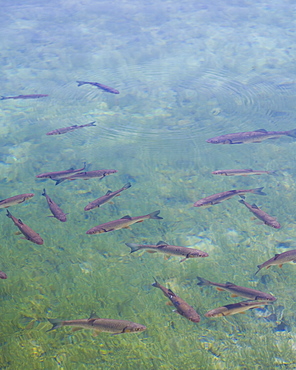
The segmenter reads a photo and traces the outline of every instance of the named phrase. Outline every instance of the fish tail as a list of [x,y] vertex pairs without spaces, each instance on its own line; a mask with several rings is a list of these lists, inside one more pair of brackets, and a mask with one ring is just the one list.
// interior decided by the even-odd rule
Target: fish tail
[[66,180],[66,178],[63,179],[55,180],[56,181],[55,185],[57,185]]
[[95,123],[97,121],[92,121],[94,122],[91,122],[87,125],[92,126],[96,126]]
[[237,201],[243,204],[245,204],[245,201],[243,199],[241,199],[239,200]]
[[131,253],[135,252],[140,249],[140,244],[132,243],[125,243],[127,247],[128,245],[128,247],[132,249],[131,250],[130,254]]
[[54,330],[62,326],[63,320],[57,319],[48,319],[49,322],[53,325],[51,329],[47,330],[47,332],[50,331]]
[[12,218],[12,216],[10,212],[9,211],[8,209],[7,211],[7,215],[6,213],[7,217]]
[[160,285],[154,277],[155,282],[151,285],[154,287],[156,287],[160,288]]
[[262,192],[263,187],[259,188],[253,189],[252,193],[254,194],[261,195],[268,195],[266,193]]
[[0,100],[5,100],[7,98],[4,96],[0,96]]
[[212,285],[209,283],[211,282],[207,280],[198,276],[197,277],[198,281],[199,279],[199,283],[197,283],[197,285],[201,286],[208,285]]
[[43,191],[42,196],[46,196],[46,190],[44,188]]
[[129,182],[127,183],[123,186],[123,188],[124,190],[130,188],[131,187],[131,183]]
[[160,210],[153,212],[149,214],[150,218],[153,219],[164,219],[161,217],[157,215],[160,213]]
[[287,134],[289,136],[296,138],[296,129],[292,129],[294,130],[287,131],[286,135]]
[[78,87],[85,84],[83,81],[75,81],[78,83]]
[[257,267],[258,269],[254,275],[258,275],[257,274],[261,269],[261,265],[257,265]]

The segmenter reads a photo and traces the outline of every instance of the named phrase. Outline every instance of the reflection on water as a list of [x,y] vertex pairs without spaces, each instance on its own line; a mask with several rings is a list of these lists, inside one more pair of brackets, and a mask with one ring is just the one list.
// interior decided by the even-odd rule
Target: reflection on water
[[[295,140],[289,136],[256,144],[232,145],[210,145],[205,140],[218,135],[264,128],[269,130],[295,130],[295,111],[294,34],[289,25],[294,21],[293,6],[287,3],[243,2],[211,3],[179,2],[53,1],[45,5],[36,0],[27,0],[21,4],[3,4],[0,17],[3,34],[1,45],[1,96],[49,94],[43,99],[12,99],[0,101],[0,191],[2,199],[23,193],[35,193],[33,198],[9,209],[13,215],[28,225],[44,239],[44,245],[39,246],[15,234],[16,228],[1,209],[1,269],[9,278],[0,281],[2,327],[0,368],[6,369],[161,369],[294,369],[296,365],[294,328],[295,312],[294,265],[286,263],[281,270],[276,265],[255,275],[257,266],[273,256],[295,248]],[[214,308],[239,302],[238,298],[211,289],[197,287],[197,275],[222,284],[228,281],[272,294],[278,299],[272,305],[224,318],[208,319],[203,314]],[[95,338],[87,329],[72,333],[68,327],[47,333],[50,326],[48,319],[87,319],[92,313],[102,318],[128,320],[148,326],[145,332],[111,336],[104,333]],[[275,230],[252,219],[237,197],[206,209],[194,208],[192,203],[209,195],[234,189],[250,189],[263,187],[267,197],[246,194],[246,200],[278,219],[283,228]],[[194,247],[209,254],[205,259],[193,259],[180,263],[178,257],[163,258],[162,253],[131,253],[125,243],[156,245],[159,241],[178,246]],[[36,179],[37,174],[82,167],[86,161],[86,170],[117,169],[117,173],[100,179],[64,181],[57,186],[51,179]],[[201,316],[201,323],[195,324],[176,314],[151,286],[155,278],[191,305]],[[131,227],[97,235],[86,235],[86,231],[94,226],[125,217],[146,215],[159,209],[162,220],[146,220]],[[84,207],[91,201],[120,188],[129,181],[131,188],[101,207],[85,212]],[[276,172],[266,176],[215,176],[210,173],[217,169],[250,169]],[[67,215],[67,222],[62,223],[52,217],[42,194],[44,188]],[[94,122],[96,126],[52,137],[45,134],[58,128]],[[119,90],[121,94],[111,94],[92,86],[77,87],[77,80],[98,82]]]

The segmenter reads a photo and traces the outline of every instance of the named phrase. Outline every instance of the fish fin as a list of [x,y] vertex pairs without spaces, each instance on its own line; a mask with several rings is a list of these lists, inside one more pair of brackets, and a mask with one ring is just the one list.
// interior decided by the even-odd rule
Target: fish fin
[[155,211],[149,214],[150,218],[153,219],[164,219],[161,217],[157,215],[160,213],[160,210],[156,211]]
[[107,202],[112,205],[115,203],[112,201]]
[[22,226],[23,224],[23,223],[21,219],[18,219],[18,221]]
[[261,195],[268,195],[266,193],[262,192],[262,189],[265,187],[261,187],[259,188],[253,189],[252,193],[254,194]]
[[47,332],[50,331],[54,330],[62,326],[63,320],[57,319],[48,319],[49,322],[53,325],[51,329],[47,330]]
[[189,258],[186,257],[182,259],[181,258],[180,263],[185,261]]
[[130,188],[131,187],[131,183],[129,182],[127,183],[123,186],[123,188],[124,190]]
[[61,179],[57,180],[53,180],[56,181],[55,185],[57,185],[66,180],[67,179]]
[[165,246],[169,244],[163,241],[159,241],[156,245],[159,246]]
[[238,195],[243,199],[245,199],[245,196],[243,195]]
[[259,208],[254,202],[252,205],[252,208],[259,209]]
[[254,221],[255,219],[256,221],[256,217],[252,216],[251,218],[250,216],[250,220]]
[[210,282],[207,280],[198,276],[197,275],[197,279],[199,280],[199,283],[196,284],[200,286],[206,285],[210,285]]
[[238,295],[236,294],[231,294],[231,297],[238,297]]
[[174,292],[170,289],[168,289],[168,293],[173,296],[176,296]]
[[21,233],[20,231],[17,231],[13,234],[18,235],[22,234]]
[[219,287],[216,287],[216,290],[220,291],[224,291],[225,290]]
[[42,196],[46,196],[46,190],[44,188],[43,191]]
[[113,192],[110,190],[108,190],[105,195],[108,195]]
[[[246,314],[245,310],[244,312],[240,312],[240,314]],[[255,307],[254,306],[254,308],[255,308]]]
[[157,251],[151,250],[147,250],[148,253],[153,253],[151,254],[156,253],[157,253]]
[[292,137],[296,137],[296,129],[294,129],[289,131],[288,130],[287,135]]
[[73,332],[74,332],[84,329],[81,327],[75,327],[70,330]]
[[231,140],[229,139],[228,139],[224,141],[223,144],[233,144]]
[[125,245],[129,247],[130,248],[131,248],[130,254],[131,253],[138,251],[140,248],[140,244],[132,243],[125,243]]
[[131,216],[127,215],[124,216],[120,219],[127,219],[131,220],[133,218]]
[[245,204],[245,201],[243,199],[241,199],[239,200],[237,201],[243,204]]
[[121,195],[122,194],[117,194],[116,197]]
[[94,319],[98,319],[99,317],[93,310],[90,315],[89,320]]
[[259,130],[255,130],[255,132],[262,132],[266,133],[267,131],[264,129],[257,129]]
[[168,256],[164,255],[164,259],[165,261],[169,260],[170,256]]
[[140,223],[144,221],[145,220],[140,220],[135,223]]
[[[131,227],[129,226],[126,226],[121,228],[125,229],[131,229]],[[111,231],[110,229],[109,231]]]
[[267,266],[266,269],[268,269],[272,266]]
[[279,267],[282,268],[283,264],[280,264]]
[[173,303],[171,301],[167,301],[166,304],[167,305],[169,306],[173,306]]
[[159,287],[160,286],[157,280],[154,278],[155,282],[151,285],[154,287]]

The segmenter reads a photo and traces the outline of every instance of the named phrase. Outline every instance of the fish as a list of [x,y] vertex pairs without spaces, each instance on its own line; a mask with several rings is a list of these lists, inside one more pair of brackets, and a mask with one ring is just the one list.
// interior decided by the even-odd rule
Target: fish
[[7,210],[7,217],[11,218],[14,223],[18,228],[25,238],[22,238],[30,241],[36,244],[41,245],[45,242],[43,240],[38,233],[33,230],[19,219],[18,219],[15,217]]
[[179,262],[182,262],[190,258],[209,257],[208,253],[202,251],[197,249],[179,246],[170,245],[163,241],[159,241],[156,245],[144,245],[133,243],[125,243],[131,250],[130,254],[131,253],[133,253],[137,251],[142,249],[146,250],[151,253],[158,252],[160,252],[168,255],[183,256],[185,257]]
[[245,313],[245,311],[263,306],[270,304],[272,304],[272,302],[268,300],[256,301],[258,300],[252,301],[254,300],[246,300],[248,301],[244,301],[237,303],[231,304],[216,308],[209,311],[204,315],[207,317],[217,317],[233,315],[239,313]]
[[178,296],[170,289],[168,289],[158,283],[156,279],[153,279],[156,281],[151,286],[156,287],[162,290],[163,294],[168,298],[169,298],[172,303],[175,307],[177,309],[174,311],[191,321],[197,323],[200,321],[200,316],[195,310],[192,306],[191,306],[185,301]]
[[265,140],[270,139],[274,139],[278,138],[282,136],[289,136],[295,138],[296,136],[296,129],[291,130],[287,131],[267,131],[263,129],[247,132],[243,132],[227,134],[211,138],[205,141],[212,144],[232,144],[255,143],[259,143]]
[[87,319],[69,320],[52,319],[48,319],[51,324],[54,326],[46,332],[54,330],[63,326],[72,326],[75,328],[72,330],[86,329],[90,329],[96,332],[106,332],[110,333],[114,335],[116,334],[129,333],[141,332],[146,330],[146,326],[131,321],[123,320],[111,319],[91,317]]
[[203,286],[213,286],[217,288],[217,290],[222,291],[226,291],[230,292],[232,297],[236,297],[238,296],[246,298],[250,300],[265,300],[274,301],[277,299],[273,295],[256,290],[251,288],[243,287],[234,284],[230,282],[228,282],[225,284],[215,283],[200,277],[196,277],[199,281],[200,282],[196,285]]
[[45,134],[48,135],[56,135],[65,134],[65,133],[73,131],[81,128],[93,126],[97,126],[94,123],[96,122],[94,121],[87,124],[81,125],[73,125],[68,127],[56,129]]
[[133,217],[127,215],[119,219],[108,222],[94,227],[90,229],[85,233],[88,234],[98,234],[108,232],[125,228],[129,228],[129,226],[135,223],[142,222],[147,219],[161,219],[163,218],[157,215],[161,212],[159,210],[143,216]]
[[7,274],[2,271],[0,271],[0,279],[7,279]]
[[245,205],[256,217],[264,222],[264,224],[277,229],[281,228],[281,226],[279,222],[273,217],[268,214],[262,210],[255,204],[252,205],[248,203],[241,199],[239,202]]
[[56,185],[66,180],[74,180],[81,179],[86,180],[94,178],[99,178],[100,180],[104,178],[104,177],[113,173],[117,173],[118,172],[117,170],[109,169],[105,169],[101,170],[87,171],[76,173],[74,174],[56,181]]
[[296,249],[293,250],[290,250],[282,253],[280,254],[275,254],[275,256],[265,262],[260,265],[256,266],[258,267],[257,273],[256,271],[255,276],[259,271],[265,267],[268,269],[269,267],[273,265],[277,265],[281,268],[283,264],[286,263],[293,261],[295,264],[296,262]]
[[253,175],[272,174],[276,172],[274,171],[265,171],[249,169],[231,169],[229,170],[220,170],[214,171],[211,173],[215,175],[230,176],[244,176]]
[[236,195],[238,195],[242,197],[244,197],[243,195],[247,193],[252,193],[258,195],[266,195],[266,193],[262,192],[263,187],[259,188],[243,190],[232,190],[219,193],[203,198],[194,203],[193,207],[198,207],[209,206],[221,203],[222,201],[227,200],[231,198]]
[[96,87],[103,90],[104,91],[115,94],[119,94],[119,91],[111,87],[95,82],[75,81],[78,83],[78,87],[84,85],[84,84],[88,84]]
[[26,95],[10,96],[6,96],[8,97],[2,96],[1,95],[0,100],[15,99],[33,99],[47,97],[50,95],[44,94],[32,94],[30,95]]
[[121,192],[131,187],[131,185],[130,183],[126,183],[122,188],[118,190],[113,192],[110,190],[108,190],[106,194],[103,196],[91,202],[86,206],[85,205],[84,211],[88,211],[94,208],[99,207],[108,202],[113,198],[116,196],[119,196]]
[[7,208],[11,206],[19,204],[24,202],[28,199],[32,198],[35,195],[32,193],[24,193],[26,194],[21,194],[2,200],[0,200],[0,208]]
[[56,185],[62,180],[70,176],[71,175],[73,175],[83,171],[85,169],[86,165],[86,163],[84,163],[84,165],[82,168],[78,169],[71,168],[67,170],[63,171],[48,172],[37,175],[36,174],[36,178],[49,178],[55,181],[56,181]]
[[66,222],[67,220],[66,214],[62,211],[62,210],[47,194],[45,189],[43,189],[43,191],[42,195],[46,197],[47,202],[51,212],[52,212],[53,216],[54,217],[58,219],[58,220],[62,222]]

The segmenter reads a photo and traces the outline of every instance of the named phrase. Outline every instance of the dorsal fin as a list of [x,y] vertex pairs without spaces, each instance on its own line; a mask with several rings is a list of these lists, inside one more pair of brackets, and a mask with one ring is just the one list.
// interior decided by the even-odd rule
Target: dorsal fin
[[124,216],[120,219],[127,219],[131,220],[133,218],[131,216],[127,215]]
[[252,208],[259,209],[259,208],[254,202],[252,205]]
[[267,131],[264,129],[257,129],[259,130],[255,130],[255,132],[262,132],[266,133]]
[[110,190],[108,190],[105,195],[108,195],[113,192]]
[[163,245],[167,245],[169,244],[163,241],[159,241],[156,245],[158,246],[162,245],[165,246]]

